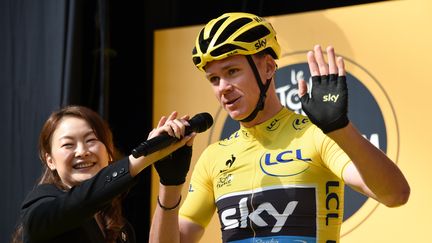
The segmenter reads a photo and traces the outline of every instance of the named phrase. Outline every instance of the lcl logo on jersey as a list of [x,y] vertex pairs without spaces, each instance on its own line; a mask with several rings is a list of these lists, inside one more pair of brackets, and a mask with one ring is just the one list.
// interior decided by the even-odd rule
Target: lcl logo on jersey
[[[347,57],[344,57],[347,74],[347,80],[349,96],[349,101],[348,114],[349,118],[369,141],[388,155],[391,159],[397,163],[398,159],[399,143],[399,137],[396,116],[389,98],[379,81],[367,70],[364,67]],[[282,105],[287,107],[297,113],[305,115],[301,108],[301,104],[298,94],[298,81],[301,79],[310,80],[310,73],[306,58],[307,51],[298,51],[292,54],[285,54],[278,61],[279,68],[276,74],[275,79],[276,91]],[[373,200],[369,200],[346,186],[345,195],[344,222],[342,226],[341,233],[342,237],[351,232],[366,220],[369,215],[375,210],[379,204]],[[228,116],[220,109],[215,119],[215,123],[223,123],[222,129],[217,131],[213,131],[213,139],[222,139],[229,137],[233,132],[239,129],[239,124]],[[302,120],[296,120],[291,124],[294,129],[299,130],[303,129],[310,121],[307,119]],[[329,100],[335,100],[337,97],[329,97]],[[210,136],[209,141],[213,140]],[[300,60],[295,62],[292,60]]]
[[292,123],[292,127],[296,130],[302,130],[306,125],[307,124],[309,123],[309,119],[305,118],[296,118]]
[[273,176],[281,177],[292,176],[297,175],[307,170],[310,166],[308,162],[312,161],[311,159],[303,156],[301,149],[295,149],[293,150],[287,150],[281,151],[277,153],[265,153],[261,156],[260,161],[260,166],[262,171],[268,175]]
[[280,124],[280,119],[276,119],[276,118],[271,121],[271,123],[265,128],[269,131],[274,131],[278,129]]

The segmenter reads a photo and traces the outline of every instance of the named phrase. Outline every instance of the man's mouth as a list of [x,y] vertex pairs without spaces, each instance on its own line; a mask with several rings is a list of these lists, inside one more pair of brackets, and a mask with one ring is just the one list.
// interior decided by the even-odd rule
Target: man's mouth
[[228,106],[233,104],[241,98],[239,97],[234,99],[233,99],[225,102],[225,105],[229,105]]

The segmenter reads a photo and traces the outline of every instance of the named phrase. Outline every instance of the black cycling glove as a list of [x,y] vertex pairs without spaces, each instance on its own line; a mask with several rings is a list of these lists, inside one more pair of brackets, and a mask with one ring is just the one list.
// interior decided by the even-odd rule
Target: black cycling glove
[[159,175],[160,179],[160,183],[164,185],[180,185],[184,183],[186,179],[187,174],[189,170],[192,154],[192,146],[185,145],[166,157],[154,163],[154,165]]
[[331,75],[315,76],[312,77],[312,87],[311,96],[307,94],[301,97],[302,108],[312,122],[321,129],[325,134],[335,130],[345,127],[349,122],[347,115],[348,109],[348,93],[346,81],[346,76],[339,76],[335,74],[329,74]]

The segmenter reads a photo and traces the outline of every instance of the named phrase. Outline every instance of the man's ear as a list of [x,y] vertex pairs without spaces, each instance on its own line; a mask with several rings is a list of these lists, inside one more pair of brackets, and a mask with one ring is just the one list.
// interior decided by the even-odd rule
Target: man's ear
[[277,65],[275,61],[270,55],[266,55],[265,61],[266,65],[266,78],[269,79],[273,77],[276,71],[277,67]]
[[45,155],[45,159],[49,168],[53,171],[57,169],[56,168],[53,158],[47,153]]

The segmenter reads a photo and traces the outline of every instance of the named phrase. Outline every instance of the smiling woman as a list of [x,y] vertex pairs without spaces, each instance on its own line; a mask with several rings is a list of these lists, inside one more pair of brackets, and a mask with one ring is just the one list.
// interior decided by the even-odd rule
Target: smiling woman
[[57,171],[62,181],[67,187],[71,187],[77,185],[83,181],[92,177],[103,168],[108,165],[109,157],[105,144],[99,140],[88,123],[83,119],[70,116],[61,119],[57,128],[53,134],[51,143],[52,153],[45,153],[44,158],[51,171]]
[[54,113],[46,123],[41,132],[39,153],[41,159],[44,163],[46,173],[56,174],[60,179],[61,184],[60,187],[70,188],[92,177],[103,168],[107,166],[113,157],[113,151],[112,134],[105,122],[100,119],[95,119],[99,116],[87,108],[81,107],[69,107],[62,112]]
[[[79,106],[69,106],[52,113],[45,123],[41,131],[39,139],[39,156],[42,162],[44,169],[42,176],[34,190],[27,196],[21,207],[21,224],[16,231],[13,242],[135,242],[135,233],[132,227],[122,215],[121,197],[136,183],[136,177],[144,168],[165,157],[176,150],[183,151],[184,146],[194,135],[187,136],[175,143],[148,156],[142,156],[137,158],[130,156],[114,162],[114,150],[112,134],[107,123],[95,112],[85,107]],[[161,125],[150,133],[149,138],[155,137],[174,128],[176,132],[173,136],[183,136],[185,127],[169,120],[164,119]],[[173,153],[177,161],[183,161],[190,162],[190,154],[184,152],[185,156],[175,156],[179,153]],[[176,119],[177,113],[172,113],[170,118]],[[176,120],[184,122],[184,118]]]

